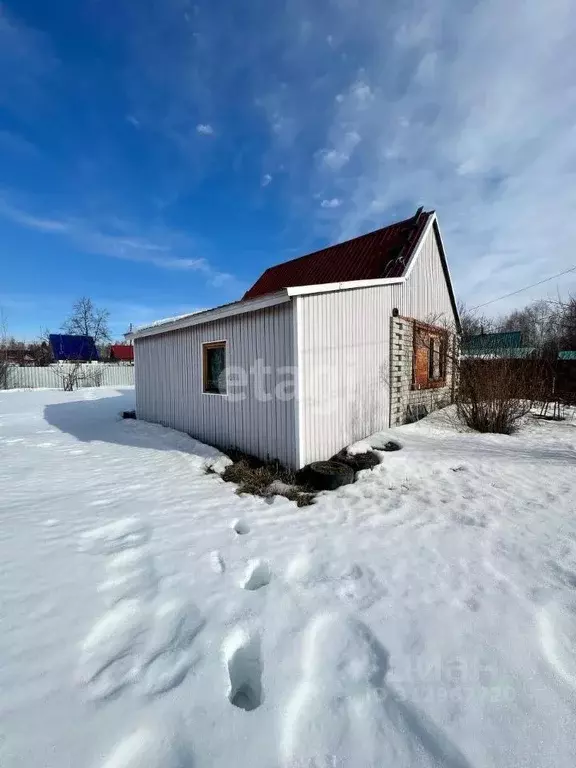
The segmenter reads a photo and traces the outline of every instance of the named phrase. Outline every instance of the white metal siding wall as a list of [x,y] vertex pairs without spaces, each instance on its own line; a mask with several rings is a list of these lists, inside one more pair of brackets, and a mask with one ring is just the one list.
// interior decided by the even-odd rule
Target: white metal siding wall
[[[291,303],[168,333],[141,338],[135,341],[136,403],[138,417],[178,429],[210,444],[238,448],[263,458],[276,458],[290,466],[296,465],[295,400],[281,401],[274,396],[275,386],[287,379],[282,367],[294,367],[293,318]],[[246,387],[246,399],[234,402],[232,398],[202,393],[202,343],[225,339],[227,343],[227,366],[240,367],[248,373],[258,358],[272,368],[272,375],[266,377],[266,391],[273,394],[270,400],[261,403],[256,397],[251,376]]]
[[300,373],[299,431],[301,450],[300,465],[328,458],[343,447],[389,425],[390,411],[390,319],[394,306],[404,316],[441,323],[443,317],[450,325],[455,321],[434,232],[430,230],[409,278],[405,284],[379,286],[303,296],[299,301],[297,321],[299,329],[298,361]]
[[362,438],[387,424],[389,408],[388,363],[389,317],[391,309],[387,287],[371,287],[330,293],[304,296],[299,304],[298,324],[301,343],[298,360],[301,367],[300,394],[300,464],[327,458],[345,445]]
[[444,320],[450,325],[454,325],[455,319],[436,238],[432,227],[423,244],[422,249],[406,283],[390,287],[395,302],[393,306],[398,306],[401,315],[412,317],[419,320],[440,323]]

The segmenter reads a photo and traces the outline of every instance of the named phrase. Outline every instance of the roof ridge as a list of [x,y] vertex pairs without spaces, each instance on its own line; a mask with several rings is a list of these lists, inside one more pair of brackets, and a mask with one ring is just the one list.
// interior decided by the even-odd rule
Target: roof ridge
[[328,245],[314,251],[268,267],[244,294],[244,300],[292,286],[327,283],[401,276],[412,253],[422,233],[434,218],[435,210],[425,211],[421,207],[414,215],[352,238]]
[[[315,256],[324,251],[333,249],[357,241],[370,237],[378,233],[393,227],[398,227],[405,225],[414,220],[414,215],[406,219],[392,223],[363,234],[352,237],[342,241],[325,246],[316,250],[288,260],[272,265],[265,270],[263,274],[277,267],[289,264],[311,257]],[[422,211],[422,216],[429,216],[433,211]]]

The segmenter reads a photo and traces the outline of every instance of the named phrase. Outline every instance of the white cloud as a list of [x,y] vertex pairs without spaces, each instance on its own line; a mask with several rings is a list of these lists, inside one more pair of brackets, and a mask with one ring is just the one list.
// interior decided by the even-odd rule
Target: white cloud
[[362,139],[356,130],[349,130],[342,132],[338,129],[332,131],[334,148],[323,148],[318,154],[323,166],[333,171],[337,171],[343,168],[349,162],[356,147]]
[[128,122],[134,127],[138,129],[141,127],[141,123],[135,116],[131,115],[127,115],[126,118],[127,122]]
[[339,170],[348,162],[350,158],[349,154],[335,150],[321,149],[319,155],[323,165],[333,170]]
[[[455,3],[451,0],[422,0],[418,2],[363,0],[337,0],[314,4],[301,0],[259,6],[257,23],[251,14],[227,18],[202,12],[193,15],[194,39],[182,18],[182,0],[167,0],[143,14],[124,0],[120,4],[131,19],[126,28],[129,68],[127,90],[131,111],[193,159],[186,172],[201,175],[195,115],[210,116],[219,127],[230,113],[248,118],[226,123],[225,139],[254,153],[254,167],[285,168],[282,178],[294,207],[288,212],[311,237],[335,241],[413,213],[419,203],[438,210],[458,295],[476,304],[574,264],[576,185],[576,102],[575,75],[576,18],[572,0],[559,0],[547,5],[538,0],[508,0],[504,15],[501,0]],[[314,190],[325,190],[345,202],[339,216],[328,216],[319,205],[309,205]],[[560,285],[541,286],[536,292],[576,289],[576,278],[567,275]],[[221,50],[237,66],[222,63]],[[165,35],[150,34],[161,25]],[[525,294],[510,301],[521,304]]]
[[145,233],[137,232],[138,228],[117,219],[110,220],[106,225],[97,225],[79,217],[46,217],[33,214],[8,202],[5,195],[0,200],[0,216],[12,221],[19,225],[45,234],[58,235],[66,238],[72,246],[85,253],[143,263],[150,264],[159,268],[174,271],[192,271],[201,274],[207,283],[215,287],[226,285],[232,286],[236,281],[233,275],[215,269],[204,256],[188,255],[199,248],[188,235],[162,227]]
[[196,129],[197,133],[203,135],[213,135],[214,131],[213,127],[209,124],[197,124]]
[[[327,217],[319,205],[311,208],[307,230],[332,242],[412,214],[420,203],[438,211],[458,296],[477,304],[574,264],[576,184],[576,101],[574,51],[576,43],[576,17],[571,0],[559,0],[549,7],[538,0],[509,0],[504,17],[499,0],[455,4],[450,0],[423,0],[416,2],[365,0],[360,14],[356,2],[341,0],[315,6],[295,0],[282,12],[262,18],[245,82],[257,93],[260,115],[268,124],[270,145],[263,151],[267,160],[286,165],[294,216],[300,216],[315,189],[329,189],[346,203],[338,217]],[[550,292],[576,290],[576,278],[567,275],[558,286],[551,282]],[[519,305],[531,296],[522,294],[510,301]],[[306,36],[301,36],[301,20],[306,20]]]
[[350,91],[351,95],[360,106],[366,105],[375,100],[375,95],[370,86],[366,83],[362,81],[358,81],[351,86]]
[[261,186],[263,187],[267,187],[272,182],[273,178],[271,174],[267,173],[265,174],[264,174],[261,180]]
[[[311,175],[311,186],[322,185],[327,171],[338,172],[338,192],[348,201],[343,215],[324,224],[327,239],[344,239],[413,212],[420,203],[438,210],[457,293],[474,305],[574,265],[576,186],[576,91],[572,86],[576,72],[570,52],[576,43],[576,17],[568,0],[560,0],[551,11],[536,0],[511,0],[505,19],[496,0],[456,9],[448,0],[409,7],[397,3],[390,9],[370,3],[353,30],[367,54],[358,56],[362,69],[349,73],[349,87],[334,84],[333,109],[323,117],[324,148],[317,153],[319,161]],[[576,289],[576,278],[569,276],[494,306],[496,312],[534,297]],[[350,131],[363,140],[350,143]]]
[[332,198],[330,199],[323,199],[320,204],[320,207],[330,209],[337,208],[341,206],[343,201],[338,198]]
[[54,218],[48,218],[32,215],[25,211],[13,206],[0,196],[0,215],[30,229],[45,233],[65,233],[69,231],[70,226],[68,222]]

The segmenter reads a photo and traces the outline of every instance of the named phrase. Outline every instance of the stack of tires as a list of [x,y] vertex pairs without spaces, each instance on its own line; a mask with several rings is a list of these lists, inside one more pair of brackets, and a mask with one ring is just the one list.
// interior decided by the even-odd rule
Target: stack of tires
[[366,469],[371,469],[381,462],[378,456],[373,450],[360,454],[348,454],[345,449],[327,461],[313,462],[299,471],[297,479],[299,483],[317,491],[326,490],[332,490],[355,481],[357,472]]

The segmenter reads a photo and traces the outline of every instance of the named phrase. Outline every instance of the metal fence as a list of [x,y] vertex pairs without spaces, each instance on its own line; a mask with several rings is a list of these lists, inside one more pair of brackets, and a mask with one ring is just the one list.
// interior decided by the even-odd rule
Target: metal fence
[[[7,384],[7,389],[26,388],[51,388],[64,389],[64,379],[73,371],[75,366],[68,364],[58,364],[44,367],[21,367],[13,366],[8,369]],[[77,387],[112,386],[129,386],[134,384],[134,366],[109,364],[84,364],[79,366]]]

